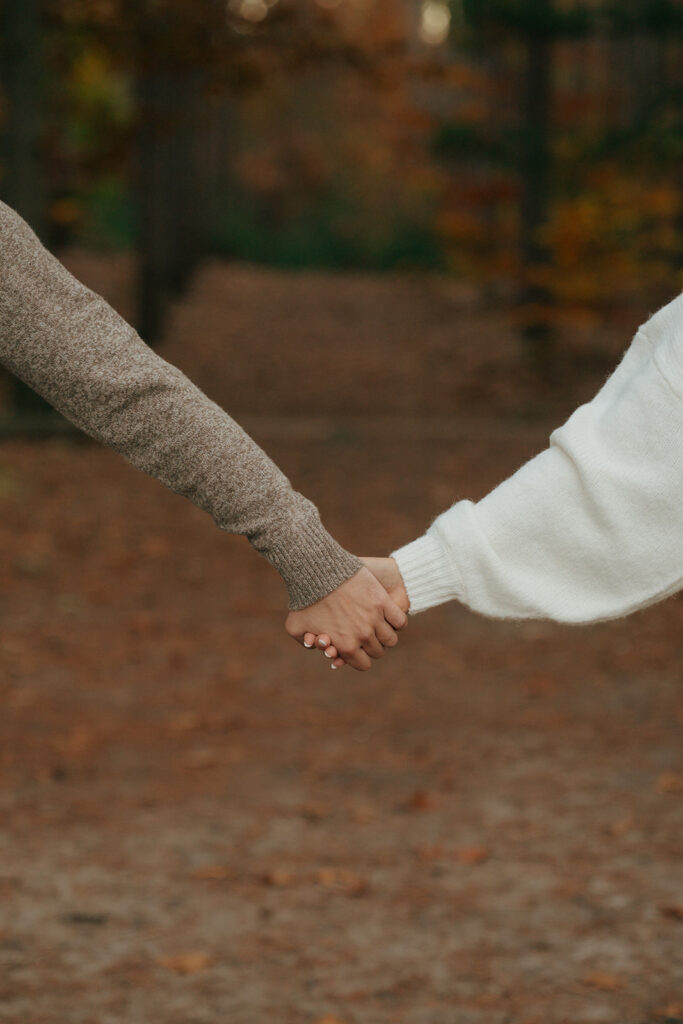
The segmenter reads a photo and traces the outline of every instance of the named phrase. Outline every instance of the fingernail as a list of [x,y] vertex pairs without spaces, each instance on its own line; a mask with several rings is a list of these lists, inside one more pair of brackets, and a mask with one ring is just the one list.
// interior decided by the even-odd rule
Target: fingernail
[[318,645],[323,648],[327,646],[326,642],[324,640],[320,639],[318,641]]
[[331,659],[332,657],[332,656],[328,651],[324,651],[324,653],[325,657]]
[[335,665],[337,664],[332,663],[330,667],[331,667],[332,670],[336,670],[339,666]]
[[309,649],[313,647],[313,644],[308,643],[304,641],[303,644],[304,647]]

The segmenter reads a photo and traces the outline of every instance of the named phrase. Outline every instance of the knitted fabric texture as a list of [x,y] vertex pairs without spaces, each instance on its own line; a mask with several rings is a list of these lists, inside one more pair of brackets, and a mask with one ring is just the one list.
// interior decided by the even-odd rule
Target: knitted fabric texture
[[221,530],[243,535],[280,572],[288,588],[291,609],[300,609],[318,601],[357,572],[361,565],[358,559],[344,550],[323,528],[315,505],[293,490],[286,477],[228,414],[210,400],[177,369],[156,355],[104,300],[82,285],[46,250],[26,223],[11,209],[0,202],[0,362],[39,393],[74,424],[210,514]]
[[640,328],[617,369],[592,401],[576,410],[565,425],[551,434],[549,447],[478,503],[462,500],[436,519],[426,534],[394,553],[415,613],[453,598],[484,615],[502,618],[536,618],[583,624],[623,616],[672,594],[683,588],[683,294],[661,309]]

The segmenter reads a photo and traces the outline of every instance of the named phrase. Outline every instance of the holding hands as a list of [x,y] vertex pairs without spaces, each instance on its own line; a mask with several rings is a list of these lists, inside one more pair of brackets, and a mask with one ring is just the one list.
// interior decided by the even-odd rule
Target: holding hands
[[387,649],[398,644],[398,632],[406,626],[409,601],[397,564],[392,558],[363,558],[364,568],[319,602],[303,610],[290,612],[286,622],[286,629],[290,636],[309,649],[318,648],[331,662],[331,668],[336,669],[348,664],[360,671],[369,670],[373,660],[383,657]]

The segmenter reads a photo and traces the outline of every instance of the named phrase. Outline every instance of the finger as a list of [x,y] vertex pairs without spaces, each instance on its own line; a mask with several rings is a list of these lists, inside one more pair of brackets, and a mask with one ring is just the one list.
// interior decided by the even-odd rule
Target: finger
[[338,656],[332,663],[330,667],[334,670],[344,667],[345,663],[344,659]]
[[318,635],[315,642],[318,648],[324,651],[332,642],[330,636],[325,633]]
[[325,656],[330,659],[334,659],[338,657],[338,651],[336,647],[331,643],[324,651]]
[[389,624],[397,630],[401,630],[407,625],[408,617],[387,594],[384,604],[384,617]]
[[310,649],[314,647],[316,640],[315,634],[308,632],[303,635],[303,646]]
[[374,634],[372,637],[362,643],[362,648],[371,658],[376,659],[382,658],[385,653],[385,649]]
[[372,661],[366,652],[358,647],[356,649],[346,653],[343,656],[346,663],[358,671],[366,671],[372,667]]
[[393,628],[385,621],[376,626],[376,634],[379,641],[384,648],[391,648],[396,646],[399,642],[399,638]]

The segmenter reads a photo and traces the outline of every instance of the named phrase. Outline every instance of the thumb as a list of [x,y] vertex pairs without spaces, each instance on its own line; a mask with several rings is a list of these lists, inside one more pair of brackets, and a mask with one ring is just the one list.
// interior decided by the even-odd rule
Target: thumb
[[408,618],[406,614],[396,603],[391,597],[387,594],[384,600],[383,605],[384,617],[396,630],[400,630],[404,629],[408,622]]
[[401,610],[406,613],[410,610],[410,603],[403,579],[396,561],[390,557],[364,557],[360,559],[364,564],[375,576]]
[[296,613],[290,612],[285,621],[285,629],[289,636],[302,646],[305,646],[304,641],[304,635],[306,630],[301,620]]

